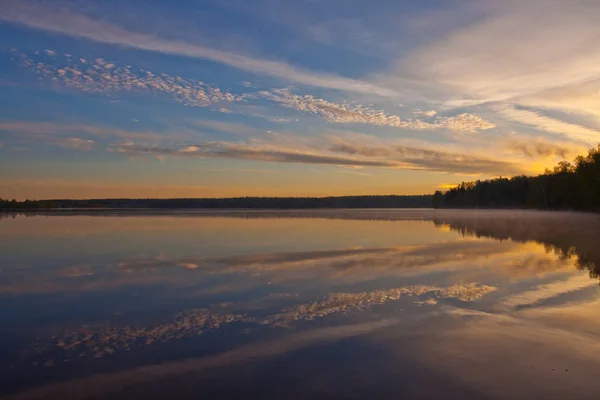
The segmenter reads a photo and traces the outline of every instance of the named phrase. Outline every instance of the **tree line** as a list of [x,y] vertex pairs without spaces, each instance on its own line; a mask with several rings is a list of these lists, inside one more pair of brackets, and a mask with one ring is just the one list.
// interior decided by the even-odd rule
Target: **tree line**
[[125,199],[53,200],[28,200],[21,202],[13,200],[9,201],[0,199],[0,210],[36,210],[85,208],[86,209],[101,209],[105,208],[116,209],[189,209],[197,208],[214,209],[302,209],[325,208],[432,208],[432,195],[388,195],[386,196],[350,196],[315,198],[311,197],[250,197],[228,198],[187,198],[165,199]]
[[217,209],[304,209],[327,208],[520,208],[592,211],[600,211],[600,145],[588,151],[587,155],[577,157],[572,164],[563,160],[551,170],[537,176],[519,176],[469,182],[463,182],[456,187],[444,192],[436,191],[434,195],[343,196],[339,197],[263,197],[207,198],[147,199],[32,200],[21,201],[0,199],[0,210],[26,210],[71,209],[75,208],[94,209],[106,208],[115,209],[190,209],[194,208]]
[[546,170],[544,174],[537,176],[517,176],[510,178],[501,178],[462,183],[456,187],[444,192],[436,191],[433,197],[433,206],[437,208],[523,208],[592,211],[600,211],[600,145],[596,148],[590,149],[587,155],[576,157],[573,163],[562,161],[551,170]]

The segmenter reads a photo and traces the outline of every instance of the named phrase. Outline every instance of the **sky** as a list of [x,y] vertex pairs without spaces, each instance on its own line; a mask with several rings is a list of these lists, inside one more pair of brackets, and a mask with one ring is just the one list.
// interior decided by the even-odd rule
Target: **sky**
[[562,159],[570,160],[600,143],[600,3],[596,0],[380,0],[376,2],[353,0],[200,0],[61,1],[1,0],[0,5],[0,197],[18,199],[148,197],[315,196],[377,194],[425,194],[466,181],[544,172]]

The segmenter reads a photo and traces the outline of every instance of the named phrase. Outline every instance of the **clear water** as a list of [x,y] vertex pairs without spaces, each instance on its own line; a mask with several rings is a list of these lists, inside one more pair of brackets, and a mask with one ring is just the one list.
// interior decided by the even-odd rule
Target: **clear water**
[[109,212],[90,214],[82,212],[29,216],[3,215],[0,221],[0,397],[24,399],[43,398],[159,399],[170,398],[260,398],[269,399],[383,398],[532,399],[599,398],[600,296],[596,266],[600,266],[600,218],[596,215],[513,211],[361,210],[319,211],[286,212]]

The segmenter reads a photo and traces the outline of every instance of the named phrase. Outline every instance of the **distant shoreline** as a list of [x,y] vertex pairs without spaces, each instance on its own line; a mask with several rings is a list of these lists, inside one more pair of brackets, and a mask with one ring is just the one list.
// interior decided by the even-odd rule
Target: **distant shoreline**
[[84,215],[91,216],[96,215],[101,216],[116,215],[133,216],[188,216],[192,215],[203,216],[218,216],[222,215],[235,216],[245,215],[302,216],[321,216],[325,215],[332,216],[339,215],[352,216],[388,216],[392,213],[405,213],[417,215],[441,214],[474,215],[492,215],[488,213],[531,213],[553,215],[566,214],[583,214],[598,216],[597,212],[589,211],[562,209],[499,208],[459,208],[411,207],[381,208],[369,207],[371,208],[298,208],[294,209],[272,208],[70,208],[48,209],[0,210],[0,219],[18,215],[41,216],[63,216]]
[[367,195],[363,196],[311,197],[248,197],[226,198],[189,198],[155,199],[148,198],[132,199],[64,199],[12,201],[0,199],[0,214],[20,213],[24,214],[37,213],[59,214],[72,213],[151,213],[158,214],[162,212],[201,212],[234,211],[244,212],[259,211],[342,210],[391,210],[414,209],[463,210],[519,210],[560,211],[578,211],[598,213],[594,210],[545,207],[528,207],[520,204],[514,205],[481,205],[471,204],[457,205],[436,201],[435,195]]
[[6,211],[77,210],[144,210],[219,209],[273,209],[277,210],[288,209],[324,209],[401,208],[433,208],[433,195],[395,195],[379,196],[372,196],[307,197],[248,197],[226,198],[184,198],[162,199],[89,199],[81,200],[67,199],[12,201],[3,200],[0,204],[0,210]]

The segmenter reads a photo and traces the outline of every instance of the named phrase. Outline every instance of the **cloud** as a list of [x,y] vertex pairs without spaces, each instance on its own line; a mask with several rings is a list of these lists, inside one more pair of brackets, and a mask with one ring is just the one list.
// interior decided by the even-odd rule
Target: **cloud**
[[376,110],[358,105],[346,104],[337,104],[309,95],[300,96],[292,94],[288,89],[276,89],[270,92],[266,91],[258,93],[259,96],[289,108],[308,113],[316,114],[331,122],[344,123],[357,123],[378,125],[382,126],[407,127],[408,122],[400,120],[400,117],[393,115],[386,115],[382,110]]
[[[235,95],[207,85],[201,81],[187,79],[162,73],[158,74],[145,70],[134,71],[130,66],[118,66],[101,58],[83,63],[71,61],[61,66],[52,65],[47,62],[36,61],[22,54],[20,60],[23,64],[51,83],[86,92],[108,94],[123,92],[147,92],[167,95],[182,105],[202,107],[227,103],[247,101],[253,99],[265,99],[285,107],[308,113],[315,114],[332,123],[344,123],[367,124],[413,130],[446,129],[460,133],[475,133],[479,131],[494,128],[494,124],[478,116],[466,113],[450,117],[439,116],[433,111],[426,112],[431,118],[427,121],[408,119],[402,119],[396,115],[387,114],[382,110],[350,103],[335,103],[309,95],[300,96],[292,93],[287,89],[277,89],[250,94]],[[290,118],[278,118],[270,116],[268,119],[275,122],[287,122]],[[222,122],[220,127],[230,133],[235,133],[231,126],[226,128]],[[231,113],[231,109],[221,107],[219,110]],[[242,130],[241,126],[237,126],[237,131]]]
[[222,142],[208,142],[203,144],[183,147],[184,148],[166,148],[143,146],[131,144],[125,144],[113,146],[113,150],[122,153],[133,155],[168,155],[191,156],[206,158],[235,158],[258,161],[316,164],[345,165],[351,165],[381,167],[392,167],[397,165],[394,163],[385,161],[369,160],[359,160],[342,157],[308,152],[296,151],[289,149],[279,149],[271,146],[263,147],[241,144]]
[[[162,135],[153,132],[133,131],[128,131],[120,129],[89,125],[73,124],[67,124],[48,122],[0,121],[0,131],[5,131],[13,133],[27,134],[40,140],[52,141],[45,136],[49,134],[54,134],[59,136],[73,134],[83,134],[91,136],[104,137],[114,137],[126,140],[159,140],[164,139]],[[79,139],[72,138],[70,144],[74,145]],[[68,144],[64,140],[68,140],[68,138],[63,140],[63,144]]]
[[373,174],[369,173],[353,171],[352,169],[341,169],[336,172],[343,173],[344,173],[357,176],[373,176]]
[[417,110],[418,111],[414,111],[413,114],[418,115],[424,115],[424,116],[432,118],[436,116],[437,114],[438,113],[434,110],[423,111]]
[[207,129],[219,131],[236,135],[262,135],[265,131],[261,129],[254,128],[247,125],[229,122],[210,120],[196,120],[192,123],[196,126]]
[[72,149],[90,151],[92,150],[95,144],[94,140],[89,140],[78,138],[70,137],[63,139],[54,139],[53,143],[60,146]]
[[503,106],[497,108],[500,114],[511,120],[531,127],[538,130],[564,135],[570,138],[590,144],[595,145],[600,141],[600,131],[588,128],[580,125],[564,122],[560,120],[545,116],[537,112],[519,108],[512,106]]
[[[188,106],[204,107],[214,105],[237,102],[246,102],[253,99],[266,99],[279,105],[299,111],[318,115],[329,122],[367,124],[400,128],[412,130],[447,129],[461,133],[475,133],[479,131],[494,128],[495,125],[477,116],[467,113],[451,117],[434,116],[434,120],[428,121],[402,119],[398,116],[386,114],[384,111],[360,105],[345,103],[338,104],[309,95],[300,96],[293,94],[288,89],[278,89],[250,94],[235,95],[207,85],[201,81],[187,79],[162,73],[158,74],[145,70],[134,71],[131,66],[119,66],[100,58],[82,63],[72,61],[60,66],[51,65],[46,59],[43,63],[21,54],[20,60],[24,65],[34,71],[42,78],[54,84],[85,92],[108,94],[123,92],[146,92],[169,96],[178,103]],[[256,134],[259,130],[234,124],[215,121],[198,121],[197,125],[235,134],[250,132]],[[273,122],[289,122],[291,118],[265,117]],[[230,113],[234,112],[253,115],[242,110],[233,111],[228,108],[221,107],[219,111]]]
[[297,122],[300,120],[290,116],[286,109],[279,109],[264,105],[259,105],[250,101],[261,97],[254,93],[247,93],[242,95],[244,100],[244,103],[236,103],[232,109],[228,109],[227,113],[234,113],[262,119],[275,123]]
[[493,171],[499,172],[503,170],[510,170],[514,173],[518,172],[516,167],[507,161],[497,160],[467,154],[463,152],[462,154],[434,149],[394,144],[382,145],[368,145],[361,143],[349,141],[338,137],[330,138],[334,142],[329,149],[333,152],[346,154],[355,156],[378,157],[385,157],[389,159],[401,161],[416,166],[420,166],[424,169],[429,169],[452,172],[474,173],[476,170],[480,173],[490,173]]
[[163,155],[206,158],[229,158],[268,162],[320,164],[343,166],[391,168],[434,171],[456,173],[502,175],[521,172],[520,168],[507,161],[489,159],[450,153],[415,147],[401,146],[375,147],[363,146],[334,137],[330,142],[303,146],[299,142],[292,146],[278,143],[264,143],[256,140],[252,143],[208,142],[176,148],[147,146],[129,143],[112,146],[113,151],[131,155]]
[[[437,95],[442,95],[448,105],[464,105],[507,100],[536,93],[553,88],[588,83],[600,77],[600,50],[596,44],[600,38],[597,22],[600,18],[600,3],[586,0],[553,0],[550,4],[545,0],[532,0],[528,1],[508,0],[504,1],[482,0],[475,5],[482,11],[480,18],[468,25],[464,24],[398,62],[395,69],[381,77],[381,82],[387,82],[393,89],[394,81],[409,75],[420,81],[425,89],[429,88]],[[465,10],[456,9],[456,19]],[[474,5],[467,2],[469,8]]]
[[560,143],[551,142],[539,137],[535,138],[513,137],[507,140],[505,144],[506,148],[513,152],[521,154],[531,159],[557,157],[564,159],[570,158],[586,151],[586,147],[581,145],[576,145],[572,143]]
[[164,74],[156,74],[147,70],[134,71],[131,66],[119,66],[114,63],[108,63],[101,58],[83,63],[71,60],[63,66],[56,66],[44,61],[36,61],[22,54],[20,60],[26,67],[34,71],[40,78],[45,79],[54,84],[61,85],[71,89],[94,93],[111,94],[121,92],[146,92],[167,95],[177,102],[187,106],[205,107],[214,104],[229,103],[242,100],[241,97],[210,86],[200,81]]
[[460,133],[475,133],[481,130],[493,129],[496,125],[478,116],[472,114],[465,113],[451,117],[443,117],[433,124]]
[[600,122],[600,81],[597,81],[588,83],[584,86],[574,86],[559,88],[542,92],[538,94],[519,99],[519,103],[531,107],[562,110],[572,114],[576,114],[593,117],[598,122]]
[[359,93],[384,96],[395,96],[396,92],[387,88],[363,81],[343,77],[332,74],[315,72],[276,61],[253,58],[245,55],[224,51],[189,43],[162,39],[154,35],[133,32],[105,21],[92,19],[82,14],[76,13],[64,8],[56,7],[45,7],[24,1],[12,1],[8,0],[3,2],[0,7],[0,19],[10,23],[14,23],[42,30],[90,40],[100,43],[119,45],[143,50],[208,60],[216,62],[250,72],[273,76],[281,79],[311,86],[341,90]]
[[496,126],[478,116],[466,113],[451,117],[438,117],[432,122],[408,119],[402,119],[396,115],[386,114],[383,110],[379,110],[369,107],[347,103],[335,103],[309,95],[300,96],[292,94],[288,89],[276,89],[269,92],[267,91],[260,92],[258,96],[289,108],[304,112],[318,115],[328,121],[338,123],[353,123],[392,127],[413,130],[437,129],[444,128],[461,133],[475,133],[480,130],[487,130]]
[[387,147],[383,147],[367,146],[353,143],[343,140],[339,138],[334,138],[335,143],[330,146],[329,150],[338,153],[343,153],[351,155],[360,155],[370,157],[379,157],[377,156],[389,157],[394,154],[394,150]]

